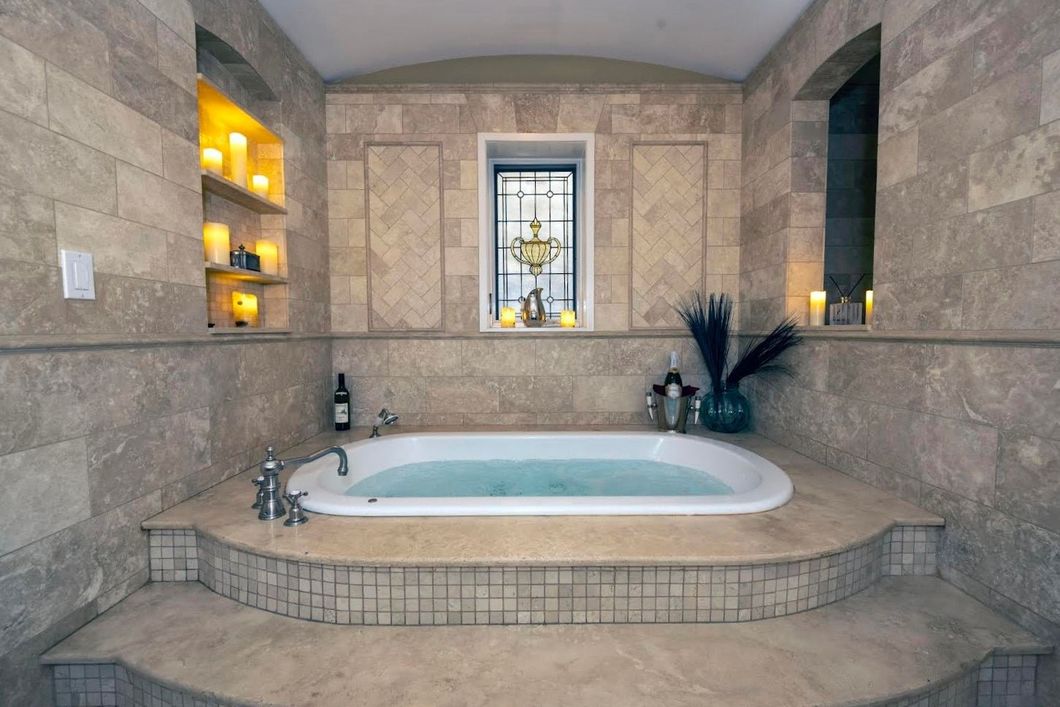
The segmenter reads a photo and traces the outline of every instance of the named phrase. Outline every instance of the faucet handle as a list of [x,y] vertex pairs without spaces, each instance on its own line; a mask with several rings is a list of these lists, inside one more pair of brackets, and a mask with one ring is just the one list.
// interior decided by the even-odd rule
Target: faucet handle
[[287,519],[284,522],[284,526],[289,527],[295,526],[307,523],[309,519],[302,508],[300,499],[308,495],[308,491],[296,490],[292,491],[288,490],[284,497],[290,502],[290,506]]
[[258,476],[257,478],[251,479],[251,483],[258,487],[257,489],[255,501],[250,508],[254,509],[260,509],[263,503],[264,491],[263,487],[264,481],[264,476]]
[[283,460],[277,459],[274,454],[274,447],[268,445],[266,452],[266,458],[259,464],[263,475],[270,474],[277,474],[283,469],[285,464]]

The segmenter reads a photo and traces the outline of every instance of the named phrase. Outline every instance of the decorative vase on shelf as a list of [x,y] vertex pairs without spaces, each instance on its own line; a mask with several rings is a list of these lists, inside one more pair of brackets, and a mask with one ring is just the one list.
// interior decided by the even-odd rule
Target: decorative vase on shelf
[[736,433],[744,430],[749,426],[751,418],[750,404],[747,398],[736,388],[722,390],[719,396],[709,391],[703,398],[700,413],[704,426],[709,430],[722,433]]

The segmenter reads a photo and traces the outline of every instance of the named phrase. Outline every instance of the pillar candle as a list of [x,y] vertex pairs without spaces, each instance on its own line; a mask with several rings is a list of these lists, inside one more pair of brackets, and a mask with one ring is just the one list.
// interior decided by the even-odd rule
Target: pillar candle
[[217,222],[204,222],[203,227],[203,239],[206,262],[217,263],[227,265],[230,261],[230,235],[229,228],[226,224]]
[[219,149],[207,147],[203,149],[202,156],[202,168],[211,173],[219,176],[223,176],[223,154]]
[[273,275],[279,275],[278,260],[278,245],[272,241],[258,240],[255,245],[255,251],[260,259],[260,268],[262,273]]
[[256,295],[237,291],[232,291],[232,297],[233,317],[237,326],[250,326],[257,316],[258,312],[258,304]]
[[564,328],[574,328],[576,325],[576,315],[575,310],[561,310],[560,315],[560,326]]
[[502,307],[500,313],[500,326],[503,328],[514,328],[516,324],[516,313],[514,308],[510,307]]
[[247,187],[247,157],[248,145],[246,136],[237,132],[229,133],[229,143],[230,179],[241,187]]
[[872,323],[874,302],[874,294],[873,290],[866,290],[865,295],[865,325],[871,325]]
[[251,190],[256,194],[264,198],[268,198],[269,186],[269,180],[267,176],[256,174],[251,177]]
[[823,326],[825,322],[826,292],[822,291],[812,291],[810,294],[809,317],[809,326]]

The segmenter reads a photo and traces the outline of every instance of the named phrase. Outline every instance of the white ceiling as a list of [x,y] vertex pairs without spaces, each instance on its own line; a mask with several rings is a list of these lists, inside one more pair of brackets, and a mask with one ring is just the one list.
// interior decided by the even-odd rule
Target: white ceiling
[[812,0],[261,0],[266,9],[328,82],[398,66],[465,57],[522,54],[573,54],[662,64],[728,79],[743,80]]

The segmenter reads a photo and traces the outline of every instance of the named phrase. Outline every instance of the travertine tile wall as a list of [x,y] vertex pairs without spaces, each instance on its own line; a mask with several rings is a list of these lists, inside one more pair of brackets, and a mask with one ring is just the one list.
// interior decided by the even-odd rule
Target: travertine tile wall
[[[1060,316],[1054,290],[1060,279],[1060,210],[1060,81],[1060,4],[1046,0],[891,0],[872,2],[824,0],[815,3],[745,82],[741,294],[745,329],[762,328],[789,312],[804,313],[807,291],[819,284],[801,245],[818,243],[823,206],[820,140],[826,116],[814,88],[847,78],[857,67],[851,56],[866,58],[882,43],[880,130],[875,247],[876,333],[863,342],[832,333],[810,339],[795,358],[795,380],[759,381],[753,388],[758,430],[838,469],[892,490],[947,518],[940,559],[943,575],[979,598],[1055,639],[1060,635],[1060,350],[1055,343]],[[1020,344],[1012,333],[1038,332],[1041,345]],[[934,331],[920,338],[885,335],[905,330]],[[993,330],[992,338],[975,339],[978,330]]]
[[[627,331],[632,327],[673,330],[676,324],[668,306],[692,286],[735,293],[738,285],[741,94],[738,85],[720,81],[691,86],[447,86],[331,86],[327,95],[328,173],[331,246],[332,327],[337,332],[436,328],[453,334],[478,332],[478,255],[477,132],[594,132],[596,136],[595,203],[595,317],[598,331]],[[440,189],[444,220],[440,232],[430,219],[425,220],[444,246],[440,263],[413,278],[428,284],[408,307],[419,312],[439,279],[445,319],[415,317],[394,327],[393,316],[379,316],[379,306],[389,310],[388,261],[397,257],[388,251],[369,256],[366,219],[365,146],[374,143],[393,145],[437,144],[441,146],[442,173]],[[659,199],[659,192],[681,193],[686,201],[682,224],[664,221],[671,216],[667,206],[649,214],[653,222],[670,227],[664,244],[676,263],[696,263],[694,274],[681,271],[665,282],[651,264],[630,255],[641,236],[657,238],[667,229],[639,230],[630,224],[636,188],[641,187],[640,198]],[[682,156],[683,166],[669,160],[634,178],[633,152],[640,143],[661,143],[696,153]],[[631,262],[649,286],[637,293],[652,298],[649,304],[631,302]],[[391,185],[387,175],[375,174],[390,188],[405,188],[406,181]],[[434,248],[425,231],[418,236],[421,248]],[[673,157],[659,146],[660,157]]]
[[[308,335],[327,332],[328,310],[323,91],[320,79],[253,1],[222,0],[38,0],[3,4],[0,20],[0,253],[0,481],[15,509],[0,519],[0,704],[51,705],[44,674],[36,664],[39,653],[147,580],[148,552],[140,521],[248,466],[266,443],[291,444],[320,432],[325,421],[331,351],[326,338],[226,343],[207,337],[201,233],[203,204],[198,171],[195,22],[204,25],[252,61],[281,97],[267,115],[287,141],[285,198],[290,214],[265,223],[265,230],[286,228],[289,250],[292,327]],[[97,301],[63,301],[59,282],[58,248],[86,249],[95,255]]]

